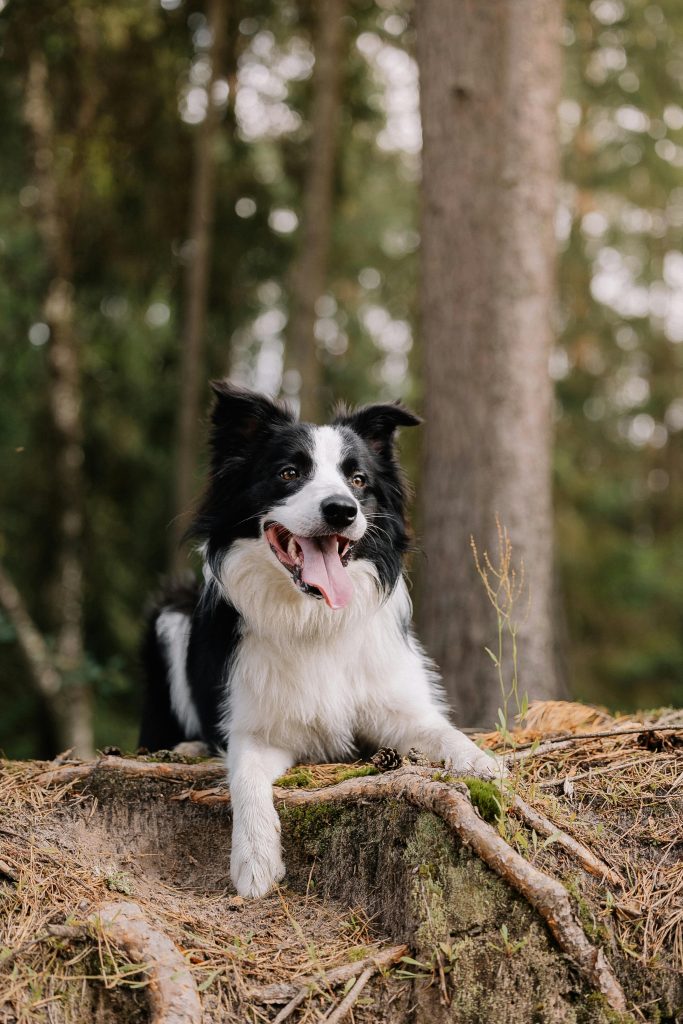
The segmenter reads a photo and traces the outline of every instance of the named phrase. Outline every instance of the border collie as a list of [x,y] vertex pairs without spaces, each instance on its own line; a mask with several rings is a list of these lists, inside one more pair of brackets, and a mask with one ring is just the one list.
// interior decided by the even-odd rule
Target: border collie
[[393,446],[397,428],[415,426],[421,421],[401,405],[379,404],[352,411],[342,409],[329,426],[302,423],[277,402],[223,382],[213,382],[210,482],[189,534],[201,543],[205,580],[197,593],[172,594],[152,618],[147,645],[149,683],[140,742],[150,749],[168,748],[182,741],[200,740],[226,754],[233,813],[231,876],[239,895],[260,897],[284,876],[279,820],[273,804],[272,783],[297,761],[350,760],[359,750],[387,746],[405,752],[414,746],[434,760],[444,759],[456,772],[495,777],[498,764],[449,723],[437,673],[411,630],[411,601],[402,572],[402,558],[407,549],[406,490]]

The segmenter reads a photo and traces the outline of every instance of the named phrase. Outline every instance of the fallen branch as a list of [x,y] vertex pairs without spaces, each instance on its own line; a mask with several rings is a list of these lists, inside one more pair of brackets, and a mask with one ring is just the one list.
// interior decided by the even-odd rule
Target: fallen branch
[[101,927],[110,940],[136,961],[146,963],[151,982],[147,988],[151,1011],[150,1024],[202,1024],[202,1008],[196,985],[183,957],[168,936],[150,924],[138,904],[128,901],[108,903],[98,909],[89,919],[92,924]]
[[538,756],[566,748],[588,741],[616,738],[623,736],[635,735],[654,730],[658,732],[681,732],[683,726],[679,725],[662,727],[645,725],[615,730],[590,733],[579,733],[569,737],[565,737],[549,740],[535,747],[533,743],[525,745],[505,754],[506,762],[512,762]]
[[561,829],[536,809],[527,804],[521,797],[515,796],[511,807],[512,811],[537,833],[546,837],[552,836],[557,844],[565,849],[577,859],[587,871],[595,876],[605,879],[614,885],[623,886],[624,879],[582,843],[572,837]]
[[330,988],[348,981],[370,967],[375,971],[385,969],[398,962],[401,958],[409,953],[409,946],[402,944],[385,949],[357,961],[313,975],[301,977],[293,984],[276,983],[253,990],[249,993],[249,1000],[261,1003],[279,1004],[295,998],[303,992],[305,997],[312,989],[326,987]]

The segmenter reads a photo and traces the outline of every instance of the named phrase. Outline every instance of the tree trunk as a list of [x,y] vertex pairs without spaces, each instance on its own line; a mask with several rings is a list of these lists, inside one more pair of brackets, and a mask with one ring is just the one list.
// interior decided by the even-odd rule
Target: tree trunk
[[185,313],[182,340],[179,385],[180,389],[177,425],[174,512],[171,533],[169,558],[171,573],[178,574],[186,565],[186,556],[182,546],[182,538],[189,523],[190,507],[194,497],[198,456],[198,428],[202,405],[200,385],[205,379],[204,345],[211,264],[211,253],[216,190],[216,147],[221,125],[221,108],[214,97],[214,86],[221,73],[227,22],[227,0],[208,0],[208,20],[212,41],[208,56],[211,64],[211,76],[208,88],[206,116],[197,129],[190,206],[190,222],[185,279]]
[[496,560],[496,516],[510,534],[515,564],[523,563],[530,601],[527,615],[523,595],[514,614],[519,623],[520,690],[532,697],[555,697],[559,690],[553,656],[553,559],[551,482],[552,390],[548,372],[555,298],[554,217],[559,164],[556,115],[560,86],[560,0],[489,0],[474,4],[454,4],[446,0],[424,0],[416,5],[424,144],[421,293],[426,418],[421,518],[425,558],[420,591],[422,637],[442,670],[448,693],[462,724],[490,724],[501,701],[498,679],[484,648],[495,644],[496,619],[474,567],[469,537]]
[[[54,664],[61,678],[59,731],[61,741],[82,756],[90,756],[94,750],[92,724],[92,696],[89,685],[82,678],[84,649],[83,636],[83,528],[84,524],[83,437],[81,412],[80,343],[74,323],[72,228],[79,197],[78,180],[71,181],[62,187],[55,168],[55,132],[46,61],[42,53],[34,52],[29,59],[24,116],[33,136],[35,172],[40,195],[38,224],[52,276],[44,303],[44,317],[51,331],[48,352],[51,380],[48,398],[56,447],[55,470],[56,491],[60,500],[57,571],[53,589],[53,618],[57,632]],[[91,96],[82,103],[81,116],[92,108]]]
[[300,415],[303,420],[318,422],[325,411],[322,367],[318,357],[314,332],[316,316],[315,305],[326,288],[331,237],[334,177],[341,103],[342,52],[344,36],[343,16],[346,0],[327,0],[317,6],[318,21],[315,42],[315,62],[309,146],[304,188],[302,222],[297,253],[291,269],[289,322],[287,332],[286,367],[300,374]]

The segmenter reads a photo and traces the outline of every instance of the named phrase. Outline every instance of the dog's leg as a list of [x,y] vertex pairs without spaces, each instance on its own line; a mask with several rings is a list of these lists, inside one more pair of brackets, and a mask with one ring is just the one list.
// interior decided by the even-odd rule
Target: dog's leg
[[377,738],[380,746],[390,746],[405,754],[409,748],[415,748],[435,761],[444,760],[449,769],[461,775],[473,775],[493,779],[501,779],[506,774],[502,761],[487,754],[479,748],[465,735],[449,723],[445,716],[432,707],[421,712],[412,705],[410,707],[386,709],[386,716],[377,729]]
[[281,855],[280,822],[273,804],[272,783],[296,760],[291,752],[268,745],[253,734],[239,733],[230,735],[227,756],[233,818],[231,862],[231,878],[239,894],[246,897],[261,897],[284,876],[285,870]]

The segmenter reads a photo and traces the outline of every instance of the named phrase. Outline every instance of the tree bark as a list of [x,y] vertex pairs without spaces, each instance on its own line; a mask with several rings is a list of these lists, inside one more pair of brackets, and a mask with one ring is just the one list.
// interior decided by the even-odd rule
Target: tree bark
[[342,56],[344,37],[343,17],[346,0],[327,0],[317,6],[317,27],[315,39],[315,61],[311,118],[311,130],[305,179],[302,218],[298,249],[290,272],[290,302],[286,352],[286,367],[300,374],[300,415],[303,420],[318,422],[325,411],[322,367],[318,357],[314,333],[316,316],[315,305],[326,288],[331,238],[334,179],[341,105]]
[[[44,317],[50,329],[48,356],[51,378],[48,399],[56,445],[55,480],[60,502],[58,525],[59,547],[56,578],[54,582],[53,617],[57,632],[54,664],[60,676],[61,740],[81,756],[91,756],[94,750],[92,726],[92,694],[82,675],[84,653],[83,630],[83,530],[84,522],[83,437],[81,407],[81,349],[74,321],[73,259],[71,233],[79,199],[79,183],[77,179],[62,187],[55,165],[55,131],[47,62],[43,54],[36,51],[29,56],[24,118],[32,134],[35,171],[39,192],[39,213],[38,226],[44,245],[51,276],[44,305]],[[84,97],[79,126],[87,112],[92,110],[92,96]]]
[[186,567],[186,557],[181,540],[189,523],[190,507],[194,497],[198,456],[198,429],[201,410],[200,384],[206,375],[204,368],[204,350],[216,191],[216,146],[221,127],[222,112],[214,97],[214,86],[221,73],[227,22],[227,0],[209,0],[207,14],[212,40],[208,56],[211,64],[211,75],[208,87],[206,116],[197,128],[190,205],[190,221],[185,280],[185,309],[181,351],[179,386],[180,390],[177,421],[174,514],[171,531],[169,559],[171,573],[178,574]]
[[443,671],[446,688],[462,724],[490,724],[501,701],[498,679],[484,648],[496,638],[496,619],[474,567],[469,540],[496,555],[496,515],[509,532],[516,564],[523,562],[531,602],[525,618],[525,597],[518,606],[520,686],[532,698],[558,697],[560,691],[553,658],[553,552],[551,486],[552,390],[548,372],[555,298],[554,217],[559,164],[556,113],[560,90],[560,0],[490,0],[455,5],[446,0],[424,0],[416,6],[424,142],[421,295],[426,420],[421,519],[425,557],[420,589],[420,613],[423,641]]

